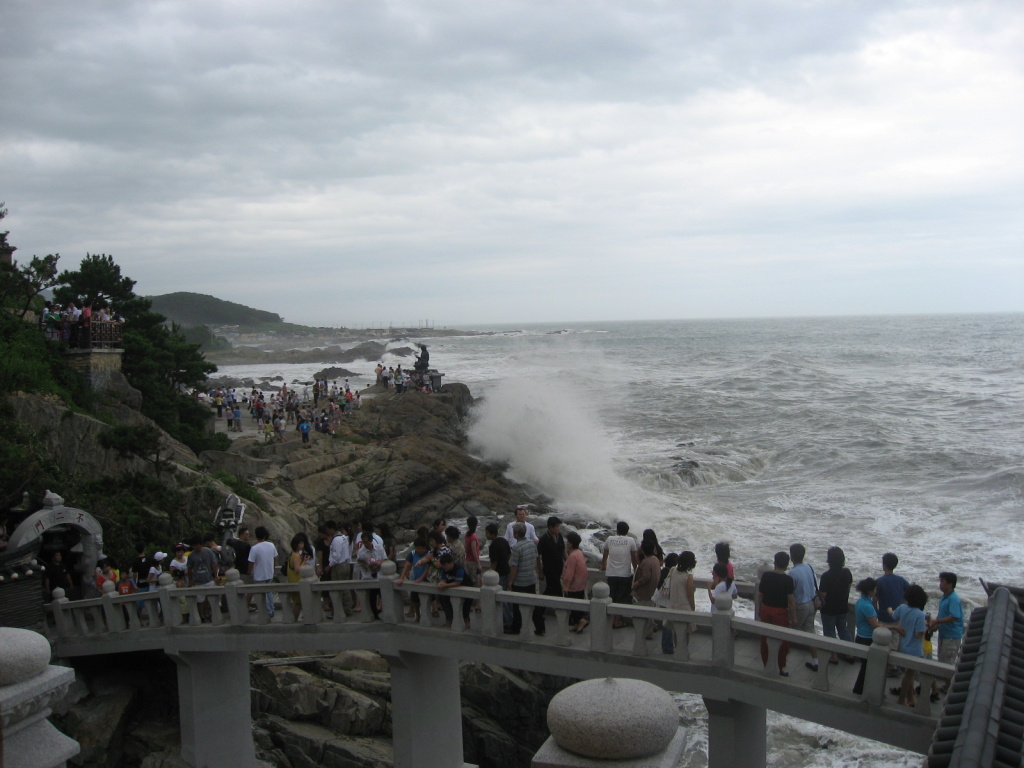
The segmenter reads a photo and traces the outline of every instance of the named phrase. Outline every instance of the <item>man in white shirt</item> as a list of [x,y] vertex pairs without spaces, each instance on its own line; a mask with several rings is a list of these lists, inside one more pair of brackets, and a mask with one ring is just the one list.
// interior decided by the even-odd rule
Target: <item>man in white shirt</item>
[[[638,548],[636,539],[628,535],[629,525],[623,521],[617,522],[616,535],[610,536],[605,541],[600,569],[605,572],[611,598],[614,603],[630,604],[632,600],[632,588],[633,572],[637,565],[637,554]],[[617,616],[613,622],[613,628],[618,628],[626,624]]]
[[[328,568],[330,581],[343,581],[352,579],[352,560],[353,554],[351,544],[348,537],[338,529],[337,523],[329,520],[326,524],[329,540]],[[348,617],[354,612],[355,602],[351,590],[344,590],[341,594],[343,609]]]
[[525,539],[534,542],[535,544],[539,542],[539,538],[536,533],[534,525],[526,521],[527,509],[527,505],[521,505],[515,509],[515,520],[511,523],[507,525],[504,537],[509,543],[510,548],[514,548],[516,541],[514,534],[514,525],[517,523],[524,523],[526,530]]
[[[254,584],[271,583],[274,579],[277,555],[277,547],[269,541],[269,531],[263,526],[258,526],[255,530],[255,535],[257,539],[257,543],[251,547],[249,555],[250,571],[252,575]],[[274,595],[271,591],[264,594],[268,613],[272,618],[274,614]]]

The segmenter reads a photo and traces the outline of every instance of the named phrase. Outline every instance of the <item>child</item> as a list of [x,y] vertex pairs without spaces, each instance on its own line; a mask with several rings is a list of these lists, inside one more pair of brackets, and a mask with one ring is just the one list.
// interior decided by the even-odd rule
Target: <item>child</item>
[[[417,538],[412,549],[406,556],[401,576],[395,582],[396,586],[401,586],[407,577],[411,577],[414,583],[422,583],[425,577],[427,564],[425,560],[428,554],[428,544],[425,538]],[[406,618],[412,618],[418,623],[420,616],[420,593],[413,592],[411,596],[410,609],[405,613]]]
[[[926,628],[926,623],[924,609],[927,602],[927,596],[923,588],[915,584],[910,584],[904,592],[904,603],[896,608],[892,615],[898,625],[891,628],[900,635],[899,652],[923,658],[923,645]],[[898,704],[905,704],[911,708],[915,707],[914,690],[915,672],[907,668],[900,687],[891,689],[891,693],[898,696]]]

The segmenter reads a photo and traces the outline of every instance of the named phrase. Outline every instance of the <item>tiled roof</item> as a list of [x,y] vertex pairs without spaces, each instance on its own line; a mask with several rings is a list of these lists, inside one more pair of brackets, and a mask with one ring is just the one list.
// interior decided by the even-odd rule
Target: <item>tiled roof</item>
[[957,666],[926,763],[929,768],[1020,768],[1024,763],[1024,615],[1015,597],[1007,588],[997,588],[991,596],[988,606],[973,609],[965,634]]

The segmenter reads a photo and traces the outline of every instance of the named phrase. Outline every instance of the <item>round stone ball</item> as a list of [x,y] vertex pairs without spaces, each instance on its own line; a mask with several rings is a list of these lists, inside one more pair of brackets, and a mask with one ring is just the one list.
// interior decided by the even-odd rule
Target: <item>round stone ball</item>
[[0,627],[0,648],[4,649],[0,657],[0,686],[13,685],[30,679],[43,672],[49,664],[51,653],[50,645],[46,638],[36,632],[18,628]]
[[668,692],[650,683],[638,680],[618,678],[606,678],[585,681],[572,685],[554,696],[548,707],[547,720],[550,733],[561,748],[584,757],[623,760],[645,757],[665,750],[677,732],[679,724],[678,708]]

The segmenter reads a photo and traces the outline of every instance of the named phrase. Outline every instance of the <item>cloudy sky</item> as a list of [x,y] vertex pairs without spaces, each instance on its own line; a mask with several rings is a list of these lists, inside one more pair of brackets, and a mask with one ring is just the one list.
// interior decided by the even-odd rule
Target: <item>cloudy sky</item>
[[328,325],[409,324],[428,318],[439,326],[557,320],[1024,311],[1024,2],[714,0],[337,2],[2,0],[0,15],[0,196],[11,212],[3,224],[21,257],[58,251],[68,269],[87,253],[111,253],[142,295],[192,290],[277,312],[290,321]]

